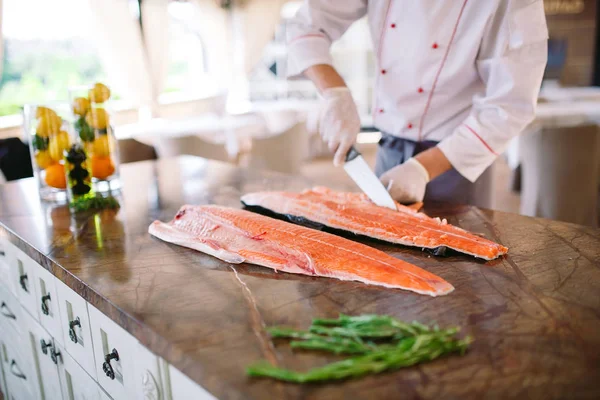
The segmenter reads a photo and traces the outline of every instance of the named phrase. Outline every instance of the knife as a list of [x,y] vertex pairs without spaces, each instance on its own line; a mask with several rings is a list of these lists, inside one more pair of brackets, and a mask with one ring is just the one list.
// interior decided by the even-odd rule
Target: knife
[[353,147],[351,147],[346,156],[344,167],[346,172],[366,195],[377,205],[395,210],[397,210],[397,206],[389,193],[371,169],[360,153]]

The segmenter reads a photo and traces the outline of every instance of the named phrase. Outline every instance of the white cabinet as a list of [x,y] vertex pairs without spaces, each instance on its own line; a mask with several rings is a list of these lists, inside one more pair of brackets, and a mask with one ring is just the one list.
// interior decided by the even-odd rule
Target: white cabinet
[[[30,347],[21,347],[13,345],[8,345],[7,343],[0,340],[0,357],[2,360],[2,368],[4,372],[8,389],[8,399],[13,400],[36,400],[42,398],[38,373],[35,363],[32,356]],[[21,343],[28,344],[29,342],[25,340]]]
[[215,400],[215,397],[142,345],[130,334],[86,301],[53,275],[0,235],[0,388],[5,400],[119,400],[123,399],[130,400]]
[[101,387],[99,387],[99,395],[101,400],[112,400]]
[[23,312],[21,306],[15,297],[2,285],[0,285],[0,337],[2,337],[7,345],[16,346],[21,337],[22,315]]
[[99,388],[97,384],[73,358],[66,352],[62,352],[62,362],[59,363],[58,368],[64,400],[100,400]]
[[181,372],[172,366],[169,366],[169,373],[170,379],[172,400],[217,400],[214,396],[194,382]]
[[0,337],[0,387],[0,391],[6,400],[8,397],[8,389],[6,377],[4,370],[4,363],[1,359],[3,358],[3,347],[5,347],[5,345],[2,337]]
[[14,288],[10,272],[8,257],[8,247],[9,245],[7,241],[4,237],[0,236],[0,284],[5,286],[8,290],[15,294],[16,294]]
[[168,364],[159,357],[155,355],[143,345],[138,342],[135,357],[135,371],[136,377],[135,381],[136,387],[136,400],[166,400],[170,399],[169,388]]
[[5,252],[6,252],[9,265],[11,281],[19,301],[29,313],[37,319],[38,317],[38,304],[35,292],[34,284],[35,276],[35,268],[42,268],[23,252],[15,246],[11,244],[7,244]]
[[55,286],[55,278],[53,274],[38,264],[35,265],[34,272],[35,278],[34,283],[38,307],[38,314],[41,325],[57,340],[61,343],[63,342],[63,336],[61,328],[59,310],[59,301]]
[[85,370],[93,379],[97,379],[96,374],[96,365],[94,356],[88,312],[85,300],[77,294],[61,281],[56,278],[55,283],[58,298],[57,302],[59,307],[60,323],[63,334],[63,343],[66,350]]
[[103,389],[115,400],[127,399],[135,399],[135,365],[134,360],[137,342],[131,335],[94,307],[87,303],[90,321],[96,366],[96,371],[98,382]]
[[62,352],[52,336],[38,323],[26,313],[24,313],[25,327],[25,335],[29,340],[29,349],[26,356],[30,358],[35,367],[38,376],[39,388],[41,394],[40,398],[45,399],[58,399],[62,398],[60,382],[58,371],[58,364],[62,362]]

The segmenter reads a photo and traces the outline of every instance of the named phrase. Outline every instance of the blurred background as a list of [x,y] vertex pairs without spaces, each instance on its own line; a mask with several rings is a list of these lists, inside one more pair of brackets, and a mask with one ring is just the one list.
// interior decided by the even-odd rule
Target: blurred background
[[[112,122],[119,142],[121,163],[186,154],[196,155],[249,167],[306,175],[325,185],[353,185],[342,170],[331,166],[331,157],[318,136],[318,95],[309,80],[286,81],[286,25],[299,7],[300,1],[260,0],[1,0],[0,161],[0,183],[25,178],[32,174],[27,135],[23,134],[23,105],[69,102],[69,87],[105,81],[111,89]],[[598,226],[600,178],[600,69],[598,24],[600,13],[596,0],[544,0],[550,34],[548,64],[535,120],[494,164],[495,188],[493,209]],[[363,124],[358,145],[369,161],[373,163],[379,134],[371,122],[371,106],[374,65],[373,49],[366,19],[356,22],[332,48],[335,65],[350,86],[358,105]]]

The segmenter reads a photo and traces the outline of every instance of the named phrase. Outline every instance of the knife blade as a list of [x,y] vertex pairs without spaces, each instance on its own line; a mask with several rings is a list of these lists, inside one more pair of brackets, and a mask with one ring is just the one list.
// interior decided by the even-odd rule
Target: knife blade
[[377,205],[395,210],[397,209],[396,205],[389,193],[371,169],[360,153],[353,147],[351,147],[346,156],[344,167],[346,172],[366,195]]

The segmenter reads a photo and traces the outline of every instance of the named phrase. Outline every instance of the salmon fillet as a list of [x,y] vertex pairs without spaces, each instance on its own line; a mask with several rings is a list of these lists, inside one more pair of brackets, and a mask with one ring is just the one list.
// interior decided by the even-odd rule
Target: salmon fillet
[[437,218],[432,218],[409,207],[397,204],[397,211],[375,205],[364,194],[338,192],[322,187],[316,187],[301,193],[281,192],[257,192],[244,195],[241,200],[245,206],[251,208],[258,207],[282,215],[305,219],[337,230],[341,230],[393,243],[430,249],[444,247],[490,261],[508,252],[507,248],[492,241],[477,236]]
[[173,220],[168,223],[154,221],[149,228],[150,234],[164,241],[197,250],[233,264],[246,262],[290,273],[357,281],[373,285],[402,289],[432,296],[444,295],[453,291],[453,286],[441,278],[416,266],[393,257],[383,252],[362,244],[330,234],[281,221],[243,210],[212,205],[200,206],[192,206],[186,205],[181,208]]

